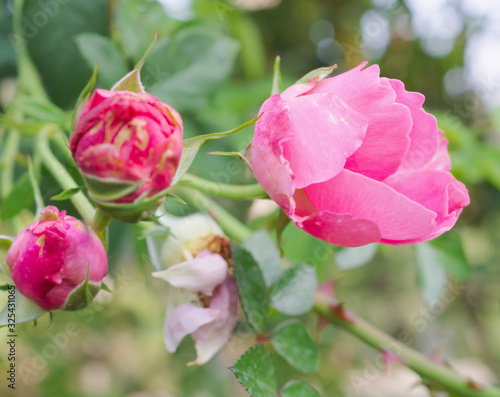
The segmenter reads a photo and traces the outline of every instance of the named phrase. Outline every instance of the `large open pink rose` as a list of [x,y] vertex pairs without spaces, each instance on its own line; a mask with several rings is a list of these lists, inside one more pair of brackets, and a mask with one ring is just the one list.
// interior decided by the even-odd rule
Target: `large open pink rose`
[[377,242],[389,244],[402,244],[422,242],[436,237],[453,227],[463,207],[469,204],[468,189],[450,173],[451,164],[447,150],[447,141],[438,129],[435,117],[425,112],[422,107],[424,96],[419,93],[406,91],[401,81],[379,77],[379,67],[374,65],[364,69],[366,62],[349,71],[325,80],[312,79],[306,84],[296,84],[266,100],[260,110],[262,116],[256,124],[251,150],[252,165],[256,178],[270,196],[300,228],[314,236],[334,244],[351,247]]

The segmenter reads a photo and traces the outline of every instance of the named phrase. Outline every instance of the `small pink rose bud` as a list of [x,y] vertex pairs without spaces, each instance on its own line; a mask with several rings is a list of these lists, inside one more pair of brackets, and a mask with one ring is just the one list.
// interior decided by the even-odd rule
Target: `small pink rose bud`
[[48,206],[42,212],[38,221],[34,222],[16,237],[8,252],[6,260],[11,272],[11,276],[20,293],[37,303],[44,310],[64,309],[69,310],[78,310],[88,305],[100,289],[102,285],[102,279],[107,274],[108,268],[106,253],[102,243],[95,233],[81,222],[73,217],[66,215],[65,211],[60,212],[55,206]]
[[[111,91],[97,89],[84,107],[70,141],[70,149],[89,189],[89,194],[103,211],[120,220],[128,222],[136,222],[162,198],[161,192],[165,191],[170,185],[178,166],[182,150],[182,137],[183,129],[181,117],[173,108],[161,102],[155,97],[144,92],[138,93],[127,91]],[[124,211],[120,210],[110,213],[119,204],[136,204],[137,209]]]

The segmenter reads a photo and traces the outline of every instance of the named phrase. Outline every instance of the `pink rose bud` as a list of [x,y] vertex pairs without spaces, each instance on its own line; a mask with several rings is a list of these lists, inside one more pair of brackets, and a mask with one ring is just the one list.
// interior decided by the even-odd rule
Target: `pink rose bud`
[[[120,220],[128,222],[137,222],[145,213],[155,211],[149,207],[157,206],[164,195],[163,193],[170,185],[178,166],[182,150],[182,137],[183,129],[181,117],[174,109],[145,92],[139,93],[127,91],[111,91],[97,89],[84,107],[70,141],[70,149],[89,189],[89,194],[103,211]],[[110,213],[117,204],[136,204],[137,210],[130,213],[121,209]]]
[[298,226],[313,236],[340,246],[354,247],[376,242],[391,244],[405,244],[421,242],[435,238],[453,227],[463,207],[469,204],[468,190],[450,174],[451,164],[447,150],[447,141],[438,129],[435,117],[425,112],[422,106],[425,97],[419,93],[406,91],[401,81],[379,77],[379,68],[376,64],[363,70],[366,62],[350,71],[324,80],[312,79],[306,84],[295,84],[280,94],[274,95],[265,101],[260,111],[262,116],[257,122],[251,148],[252,165],[256,178],[270,196]]
[[7,254],[6,262],[10,269],[11,276],[20,293],[37,303],[44,310],[64,309],[69,310],[78,310],[88,305],[101,288],[103,277],[107,274],[108,268],[106,252],[101,241],[95,233],[74,217],[66,216],[65,211],[60,212],[56,207],[48,206],[42,212],[38,221],[34,222],[16,237]]

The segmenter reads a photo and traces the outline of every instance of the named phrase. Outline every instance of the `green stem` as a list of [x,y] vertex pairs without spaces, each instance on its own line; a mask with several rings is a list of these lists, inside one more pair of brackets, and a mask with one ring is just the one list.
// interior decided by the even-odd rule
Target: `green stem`
[[329,303],[323,300],[317,298],[314,308],[317,313],[331,323],[341,327],[365,343],[380,351],[381,349],[391,351],[399,356],[406,364],[410,368],[422,377],[422,378],[432,380],[449,391],[464,397],[500,397],[500,389],[493,387],[485,387],[479,390],[475,387],[475,383],[447,367],[434,362],[429,358],[422,354],[410,348],[361,319],[355,317],[353,322],[347,321],[332,312]]
[[19,132],[15,130],[11,130],[8,134],[3,152],[2,163],[1,193],[3,198],[7,197],[11,190],[13,185],[14,177],[14,171],[15,159],[17,155],[20,141],[20,136]]
[[263,198],[267,197],[267,194],[259,184],[243,185],[236,185],[220,183],[215,182],[203,179],[199,177],[186,173],[179,182],[180,186],[184,186],[198,190],[209,195],[239,200],[240,199],[250,199]]
[[[54,155],[49,146],[48,139],[43,129],[39,134],[36,144],[36,148],[43,164],[58,183],[63,190],[67,190],[78,187],[78,186],[71,176]],[[91,224],[93,218],[95,214],[94,208],[85,195],[81,191],[71,197],[71,201],[82,217],[87,224]]]
[[111,221],[111,218],[105,214],[98,208],[97,207],[94,217],[92,221],[92,228],[97,232],[103,232],[107,227]]
[[252,230],[250,229],[240,221],[212,200],[202,193],[196,190],[180,188],[177,191],[181,197],[184,200],[198,210],[206,210],[211,217],[219,224],[226,234],[237,242],[241,243],[252,234]]

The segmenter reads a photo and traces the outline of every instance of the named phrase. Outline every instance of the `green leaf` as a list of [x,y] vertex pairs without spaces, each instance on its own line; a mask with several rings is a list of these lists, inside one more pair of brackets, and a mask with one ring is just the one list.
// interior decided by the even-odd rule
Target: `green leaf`
[[276,245],[267,231],[263,230],[254,233],[243,242],[242,247],[249,251],[259,266],[267,286],[271,286],[276,280],[280,271],[281,258],[280,253]]
[[228,152],[220,151],[214,151],[206,154],[224,156],[237,158],[237,159],[241,161],[247,166],[250,171],[253,171],[250,159],[250,153],[251,141],[243,150],[242,152],[238,152],[232,151]]
[[287,216],[283,210],[280,210],[279,213],[276,225],[276,229],[278,248],[279,246],[280,250],[282,249],[281,245],[283,232],[286,227],[291,221],[291,219]]
[[278,94],[281,92],[281,88],[282,82],[280,64],[280,57],[278,54],[275,59],[273,71],[273,78],[271,95]]
[[8,250],[12,244],[14,240],[14,237],[2,235],[0,235],[0,249],[3,250]]
[[110,293],[114,293],[113,292],[110,288],[111,287],[107,286],[103,281],[102,283],[102,288],[101,286],[102,290],[103,290]]
[[98,78],[100,85],[107,89],[111,87],[119,80],[128,73],[129,68],[122,56],[120,52],[112,41],[107,37],[94,33],[83,33],[76,36],[75,39],[77,45],[88,66],[92,68],[97,64],[99,64]]
[[289,323],[280,325],[274,332],[271,337],[272,344],[276,352],[292,366],[296,370],[306,374],[310,374],[316,371],[318,363],[318,351],[314,342],[303,325],[298,323]]
[[239,381],[252,397],[277,397],[277,387],[270,355],[266,348],[260,345],[256,345],[247,350],[230,369],[235,375]]
[[311,386],[303,381],[293,380],[286,384],[283,388],[281,392],[281,397],[321,397],[319,393]]
[[24,34],[27,39],[27,44],[30,55],[43,79],[44,86],[55,104],[66,109],[72,108],[81,90],[92,72],[84,60],[75,42],[75,37],[83,33],[94,33],[106,35],[108,30],[108,1],[104,0],[83,1],[79,0],[54,1],[46,2],[35,0],[24,0],[23,21]]
[[28,171],[21,175],[22,176],[17,179],[9,195],[2,201],[1,210],[1,217],[3,221],[10,219],[18,214],[22,210],[30,206],[34,198],[34,194]]
[[17,99],[19,107],[23,109],[23,114],[28,117],[44,123],[44,124],[53,123],[60,125],[64,128],[68,128],[69,120],[68,114],[60,108],[47,100],[43,100],[33,97],[22,96]]
[[75,109],[74,110],[71,123],[71,130],[74,130],[82,112],[87,102],[96,83],[99,66],[96,64],[93,69],[92,75],[87,83],[83,89],[80,93],[76,101]]
[[255,123],[260,116],[255,118],[231,130],[224,132],[214,133],[196,136],[183,141],[183,148],[181,157],[177,171],[173,178],[172,185],[176,184],[188,170],[195,158],[198,152],[202,146],[211,141],[225,137],[233,134]]
[[208,102],[207,96],[216,91],[224,80],[230,76],[239,46],[237,42],[229,37],[206,27],[197,26],[183,29],[169,41],[157,46],[148,59],[141,73],[143,82],[149,92],[159,98],[163,102],[167,103],[179,111],[192,110],[199,110],[207,106]]
[[176,202],[183,205],[187,206],[189,204],[184,201],[184,200],[177,196],[169,193],[167,195],[166,193],[165,199],[168,200],[173,201],[171,202]]
[[339,251],[335,253],[335,263],[338,269],[343,270],[351,269],[356,268],[362,266],[366,264],[372,260],[376,253],[378,248],[378,244],[368,244],[364,246],[352,248],[344,248]]
[[110,3],[111,10],[110,14],[111,18],[112,40],[120,44],[121,49],[132,64],[137,64],[150,44],[156,31],[160,37],[170,37],[172,29],[176,29],[180,22],[168,17],[164,9],[160,3],[155,1],[133,0],[116,0]]
[[337,67],[337,65],[331,65],[333,66],[326,67],[322,67],[311,71],[298,80],[295,84],[310,84],[312,78],[313,82],[317,82],[323,79],[332,73]]
[[16,58],[15,43],[19,40],[23,40],[23,38],[16,37],[16,35],[12,33],[13,28],[12,25],[12,13],[7,12],[7,2],[4,0],[0,6],[4,8],[4,12],[0,12],[0,79],[9,76],[14,76],[16,73]]
[[[35,303],[23,295],[15,288],[15,292],[11,300],[15,305],[14,314],[15,312],[15,322],[20,323],[30,321],[36,319],[46,312],[42,309]],[[9,319],[8,314],[13,312],[9,310],[8,299],[6,305],[0,313],[0,326],[6,326],[9,324],[8,319]]]
[[298,264],[285,270],[280,277],[274,287],[271,299],[272,306],[278,311],[284,314],[291,315],[301,315],[306,313],[313,307],[317,286],[317,278],[315,269],[308,265],[302,264]]
[[447,280],[446,273],[441,263],[441,259],[435,248],[430,243],[417,243],[415,252],[416,258],[416,270],[417,284],[424,300],[430,308],[437,303],[438,303],[444,291]]
[[434,247],[441,264],[452,278],[457,281],[463,281],[470,275],[471,270],[464,251],[459,235],[452,232],[449,232],[432,241],[431,243]]
[[242,306],[249,323],[258,333],[263,329],[269,310],[269,298],[264,278],[258,264],[249,252],[235,244],[231,244],[234,264],[234,270],[240,296]]
[[170,233],[170,229],[162,225],[157,225],[152,227],[151,227],[142,231],[142,235],[137,238],[142,239],[150,237],[155,238],[163,238],[167,237]]
[[61,201],[66,200],[70,198],[82,190],[82,187],[76,187],[64,191],[50,198],[51,201]]

